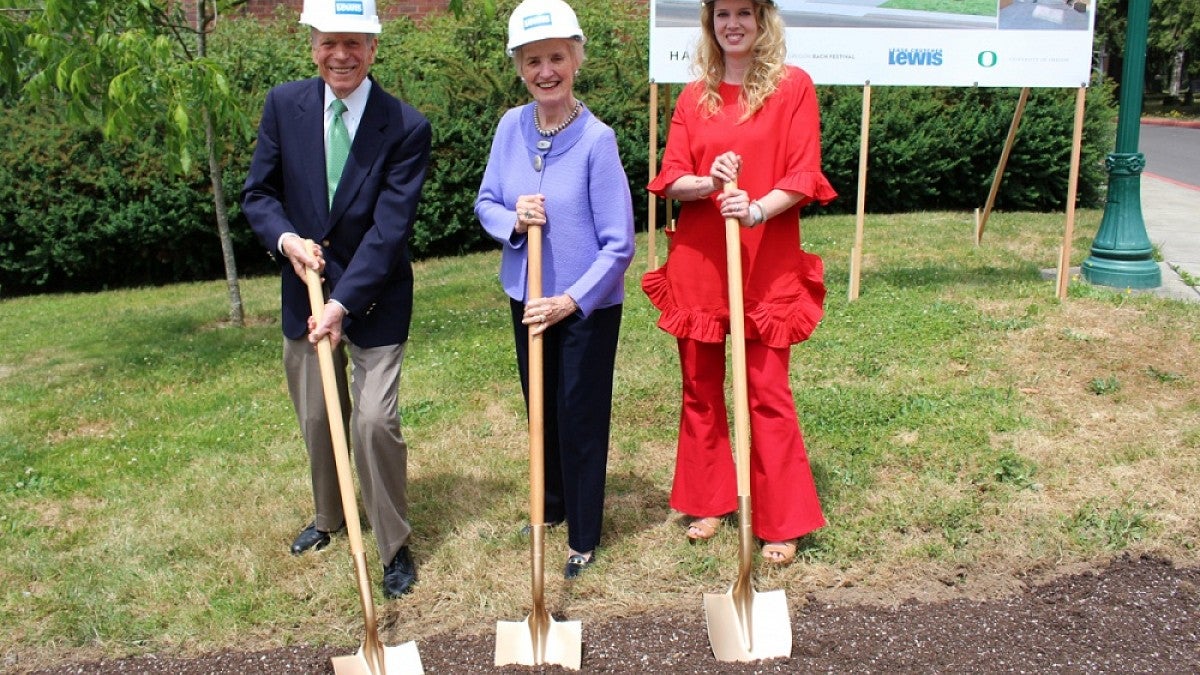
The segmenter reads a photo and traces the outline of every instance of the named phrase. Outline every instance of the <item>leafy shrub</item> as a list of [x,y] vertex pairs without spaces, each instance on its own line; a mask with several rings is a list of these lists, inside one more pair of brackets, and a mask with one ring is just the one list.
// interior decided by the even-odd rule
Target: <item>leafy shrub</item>
[[473,205],[488,157],[493,129],[504,111],[520,102],[524,90],[518,81],[510,59],[504,55],[505,22],[487,19],[480,13],[464,22],[447,15],[429,17],[422,31],[406,20],[393,22],[384,32],[374,73],[382,85],[423,112],[430,120],[433,131],[433,149],[412,243],[416,256],[449,255],[482,248],[490,243],[474,216]]
[[[208,180],[202,174],[183,178],[166,170],[161,147],[150,140],[107,142],[98,131],[65,127],[28,112],[0,117],[0,154],[5,158],[0,169],[0,290],[5,294],[68,290],[79,291],[217,277],[223,275]],[[234,232],[243,259],[254,260],[248,232]]]
[[[970,210],[983,205],[989,192],[1019,94],[1017,89],[886,87],[873,90],[866,190],[866,211],[884,213],[929,210]],[[997,210],[1061,211],[1065,206],[1074,120],[1075,90],[1032,89],[996,199]],[[854,212],[857,192],[862,90],[856,87],[820,87],[824,169],[841,197],[827,208],[830,212]],[[1115,111],[1111,104],[1111,92],[1102,86],[1089,89],[1084,123],[1077,199],[1081,206],[1100,207],[1106,178],[1103,162],[1113,143]]]

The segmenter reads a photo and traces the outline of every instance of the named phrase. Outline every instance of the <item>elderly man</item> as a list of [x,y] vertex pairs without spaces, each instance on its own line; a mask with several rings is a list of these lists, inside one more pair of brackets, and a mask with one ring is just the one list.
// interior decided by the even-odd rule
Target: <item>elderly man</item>
[[[430,155],[431,129],[426,117],[388,93],[369,77],[381,29],[373,1],[306,0],[300,22],[311,27],[311,51],[320,77],[277,85],[267,96],[249,174],[242,193],[243,210],[257,236],[280,263],[285,374],[309,457],[316,516],[291,545],[293,555],[326,547],[344,520],[315,344],[328,336],[334,345],[343,409],[350,409],[350,435],[364,503],[384,565],[383,590],[390,599],[411,591],[417,572],[409,550],[410,526],[407,516],[407,447],[400,430],[397,399],[402,361],[411,321],[413,278],[408,246]],[[320,323],[313,320],[304,281],[306,267],[323,272],[327,300]],[[352,375],[346,385],[347,359]]]

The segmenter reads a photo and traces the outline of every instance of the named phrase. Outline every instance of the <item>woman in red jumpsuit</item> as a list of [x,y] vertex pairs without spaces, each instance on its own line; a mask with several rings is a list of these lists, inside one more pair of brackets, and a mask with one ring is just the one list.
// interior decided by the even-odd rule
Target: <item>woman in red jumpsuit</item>
[[[772,0],[704,0],[701,14],[702,36],[693,59],[699,78],[686,86],[676,103],[660,174],[647,188],[655,194],[682,202],[675,232],[671,233],[668,263],[643,277],[643,289],[661,313],[658,326],[677,338],[682,376],[682,404],[676,468],[669,505],[691,518],[687,536],[694,541],[712,538],[725,515],[737,510],[737,489],[724,396],[725,337],[730,331],[724,228],[726,217],[740,222],[751,439],[752,526],[768,563],[785,564],[794,560],[797,539],[825,524],[800,429],[788,376],[791,345],[807,339],[821,318],[825,293],[821,258],[800,248],[799,212],[807,202],[829,203],[837,195],[821,171],[819,114],[813,83],[805,71],[784,64],[786,49],[783,23]],[[737,188],[724,193],[725,183],[736,180]]]

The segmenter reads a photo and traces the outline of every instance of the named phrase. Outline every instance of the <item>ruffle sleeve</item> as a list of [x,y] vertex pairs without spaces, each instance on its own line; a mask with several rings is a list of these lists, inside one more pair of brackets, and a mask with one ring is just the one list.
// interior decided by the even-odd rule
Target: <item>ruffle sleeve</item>
[[660,197],[666,197],[665,192],[666,188],[680,178],[690,174],[684,168],[664,166],[661,172],[647,185],[646,189],[652,193]]
[[694,174],[698,171],[692,153],[692,132],[689,122],[694,121],[696,114],[695,104],[699,83],[693,82],[685,86],[678,99],[671,120],[668,136],[668,140],[661,163],[660,173],[647,185],[647,190],[660,197],[666,197],[664,192],[670,185],[683,176]]
[[806,195],[799,205],[803,206],[811,202],[816,202],[822,205],[828,204],[837,197],[836,191],[823,173],[819,170],[815,171],[797,171],[784,177],[776,183],[775,188]]

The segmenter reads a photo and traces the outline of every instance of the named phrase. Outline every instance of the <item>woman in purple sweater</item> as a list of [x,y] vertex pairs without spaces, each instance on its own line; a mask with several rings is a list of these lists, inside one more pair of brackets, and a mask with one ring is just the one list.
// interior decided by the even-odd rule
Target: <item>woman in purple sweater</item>
[[[592,563],[601,533],[610,425],[613,375],[624,293],[624,274],[635,252],[631,197],[613,130],[598,120],[573,94],[574,78],[584,59],[584,36],[573,11],[563,0],[523,0],[510,17],[508,51],[534,102],[507,111],[498,124],[474,210],[483,227],[503,247],[500,280],[510,302],[519,370],[527,402],[528,334],[543,335],[545,390],[545,521],[549,526],[567,521],[569,550],[564,576],[572,579]],[[543,229],[543,299],[528,299],[526,233],[531,225]]]

